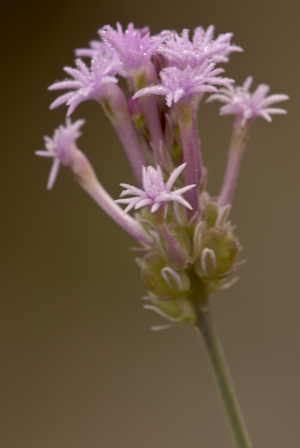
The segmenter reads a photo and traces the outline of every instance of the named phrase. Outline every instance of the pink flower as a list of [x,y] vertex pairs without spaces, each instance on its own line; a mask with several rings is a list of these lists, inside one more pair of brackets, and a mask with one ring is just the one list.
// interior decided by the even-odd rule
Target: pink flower
[[66,165],[71,161],[72,153],[76,147],[75,142],[82,134],[79,130],[86,120],[81,119],[76,121],[72,124],[70,118],[66,118],[66,126],[60,125],[54,132],[53,138],[44,135],[44,138],[46,150],[36,151],[35,154],[44,157],[53,157],[53,164],[50,173],[47,185],[47,189],[52,189],[58,173],[61,164]]
[[271,114],[287,114],[286,110],[279,108],[268,107],[276,103],[289,99],[289,96],[284,94],[277,94],[265,97],[271,88],[263,83],[258,86],[253,94],[248,91],[252,83],[252,77],[248,77],[242,86],[240,87],[227,86],[227,88],[221,88],[218,93],[212,95],[206,100],[209,102],[216,100],[220,101],[226,104],[220,108],[220,114],[223,115],[232,114],[242,117],[242,127],[247,120],[251,120],[259,116],[260,116],[268,121],[272,121]]
[[166,96],[166,102],[169,107],[171,107],[172,103],[177,103],[179,100],[191,97],[194,94],[200,92],[217,92],[217,88],[211,84],[223,85],[227,85],[234,80],[223,78],[217,76],[225,70],[221,69],[215,69],[215,63],[210,63],[208,59],[200,66],[195,68],[188,67],[182,70],[176,67],[171,67],[163,69],[160,73],[162,84],[144,88],[135,93],[133,97],[134,99],[145,95],[153,94]]
[[230,44],[230,40],[232,37],[232,33],[220,34],[214,41],[213,38],[214,26],[211,25],[206,31],[200,26],[195,29],[192,41],[189,40],[189,30],[185,29],[182,31],[181,36],[174,32],[171,38],[166,41],[164,45],[159,48],[158,52],[166,57],[169,63],[169,66],[175,66],[183,70],[188,66],[195,68],[203,63],[208,57],[213,62],[228,62],[228,55],[234,51],[243,51],[240,47]]
[[99,33],[104,43],[112,47],[118,54],[122,62],[124,70],[128,72],[131,75],[146,66],[146,65],[154,53],[161,44],[163,42],[167,39],[168,34],[164,33],[158,38],[151,37],[149,31],[146,29],[141,30],[139,29],[135,29],[133,23],[129,24],[125,32],[124,33],[121,24],[117,22],[117,30],[114,30],[111,26],[107,25],[100,29]]
[[95,56],[91,62],[91,66],[89,69],[81,59],[76,59],[75,61],[77,68],[64,67],[64,71],[68,74],[73,77],[73,79],[57,82],[49,86],[48,90],[73,89],[73,91],[60,96],[50,105],[50,109],[53,109],[65,103],[69,106],[67,116],[70,116],[78,105],[85,100],[100,100],[104,91],[106,85],[112,83],[116,83],[119,81],[112,75],[115,75],[120,65],[120,62],[117,55],[107,53],[108,57],[107,58]]
[[134,195],[134,198],[119,199],[114,202],[128,204],[124,211],[125,214],[133,208],[138,209],[144,206],[152,205],[151,212],[154,212],[158,210],[160,206],[170,201],[175,201],[179,202],[189,209],[192,209],[191,205],[180,195],[195,187],[197,185],[189,185],[179,189],[171,191],[172,187],[174,183],[185,167],[186,162],[175,169],[171,174],[167,182],[164,183],[162,172],[159,165],[156,170],[153,166],[143,167],[143,190],[128,184],[119,184],[126,189],[121,193],[120,197],[127,195]]

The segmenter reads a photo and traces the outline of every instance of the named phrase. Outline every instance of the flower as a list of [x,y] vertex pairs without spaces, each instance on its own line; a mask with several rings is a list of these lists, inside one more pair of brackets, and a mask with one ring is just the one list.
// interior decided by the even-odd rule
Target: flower
[[242,127],[247,120],[251,120],[259,116],[260,116],[270,122],[272,121],[271,114],[283,114],[287,113],[285,109],[269,107],[273,104],[279,102],[289,99],[289,96],[284,94],[276,94],[266,97],[266,96],[270,89],[270,87],[264,84],[260,84],[252,95],[249,91],[253,78],[249,76],[244,82],[243,86],[239,87],[227,86],[227,88],[221,88],[219,92],[210,96],[207,100],[208,103],[214,100],[218,100],[226,104],[220,108],[220,114],[222,115],[233,114],[242,117]]
[[69,108],[66,116],[70,116],[77,106],[83,101],[92,99],[96,100],[100,100],[104,92],[106,84],[115,83],[119,81],[112,75],[115,75],[120,65],[120,62],[116,54],[114,57],[111,53],[106,53],[107,57],[108,58],[97,56],[95,52],[95,56],[91,62],[91,66],[90,70],[81,59],[76,59],[75,61],[77,68],[64,67],[65,72],[74,78],[73,80],[67,80],[54,83],[48,87],[49,90],[74,89],[73,91],[60,96],[50,105],[50,109],[53,109],[65,103]]
[[101,57],[106,56],[111,53],[114,53],[110,47],[106,45],[102,42],[97,40],[93,40],[89,42],[90,48],[83,48],[75,49],[75,55],[80,58],[83,57],[87,57],[94,58],[95,54]]
[[89,42],[90,48],[80,48],[75,50],[75,55],[78,57],[87,57],[94,58],[96,54],[97,55],[101,57],[113,57],[114,52],[110,47],[106,45],[102,42],[97,40],[93,40]]
[[118,74],[125,78],[129,76],[122,67],[122,63],[116,51],[110,46],[100,41],[96,40],[93,40],[89,42],[90,48],[80,48],[75,50],[75,55],[80,58],[83,57],[89,57],[92,59],[98,58],[102,63],[107,65],[112,64],[113,68],[110,74]]
[[48,136],[44,136],[46,151],[35,151],[35,154],[44,157],[50,157],[54,158],[47,185],[47,189],[52,189],[60,168],[60,164],[67,165],[70,160],[72,151],[76,147],[75,142],[82,134],[79,130],[86,120],[81,119],[76,121],[72,124],[70,118],[66,118],[66,126],[60,125],[54,132],[53,139]]
[[[214,40],[212,39],[214,31],[214,26],[210,25],[206,31],[201,27],[197,27],[194,32],[193,43],[196,48],[200,48],[205,51],[211,54],[212,61],[218,63],[225,62],[229,62],[229,54],[236,51],[241,52],[244,50],[240,47],[229,43],[234,33],[229,33],[221,34]],[[225,48],[221,50],[221,48],[225,43]]]
[[118,54],[122,61],[124,70],[125,70],[130,74],[136,73],[145,66],[159,46],[166,40],[169,34],[163,32],[159,38],[151,37],[148,30],[135,29],[133,23],[129,24],[125,32],[124,33],[121,24],[117,22],[117,30],[115,31],[111,26],[107,25],[100,29],[99,33],[104,43],[112,47]]
[[180,196],[187,191],[195,187],[197,185],[189,185],[179,189],[171,191],[172,186],[187,164],[185,163],[176,168],[171,174],[165,185],[162,173],[160,166],[157,166],[157,170],[153,166],[143,167],[143,184],[144,190],[135,187],[128,184],[119,184],[126,189],[121,193],[120,197],[127,195],[136,195],[132,198],[122,199],[117,200],[114,202],[128,204],[124,211],[125,214],[133,208],[138,209],[144,206],[151,205],[151,212],[154,212],[158,210],[160,206],[170,201],[175,201],[179,202],[187,208],[192,209],[191,205],[184,199]]
[[227,85],[234,80],[215,76],[225,71],[222,68],[214,69],[215,64],[206,59],[202,65],[194,69],[189,66],[183,70],[176,67],[170,67],[163,69],[160,73],[162,84],[160,85],[150,86],[137,91],[133,97],[134,99],[144,95],[154,94],[166,96],[166,102],[169,107],[171,107],[172,103],[176,103],[183,98],[187,98],[198,92],[217,92],[217,88],[211,84]]
[[209,57],[213,62],[229,62],[228,54],[234,51],[243,51],[240,47],[230,44],[230,40],[232,37],[232,33],[228,33],[219,35],[216,40],[212,39],[214,30],[214,26],[211,25],[206,31],[200,26],[195,29],[192,41],[189,40],[189,30],[185,29],[182,32],[181,36],[174,32],[171,38],[166,41],[164,45],[159,48],[158,52],[166,57],[169,63],[169,66],[175,66],[183,70],[188,66],[194,68],[200,65]]

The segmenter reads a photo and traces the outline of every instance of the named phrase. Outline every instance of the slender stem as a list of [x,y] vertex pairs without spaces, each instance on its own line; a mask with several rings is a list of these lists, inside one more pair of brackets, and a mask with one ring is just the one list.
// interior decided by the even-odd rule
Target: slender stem
[[159,209],[155,212],[153,214],[155,218],[156,224],[165,243],[168,249],[168,253],[171,261],[176,264],[182,267],[186,267],[188,259],[188,257],[186,253],[180,245],[176,238],[170,232],[165,221],[166,205]]
[[[176,103],[176,109],[181,139],[183,156],[183,160],[187,163],[184,173],[185,185],[195,184],[199,187],[201,183],[202,173],[202,164],[200,148],[200,141],[198,136],[196,115],[197,111],[192,102],[185,103]],[[185,193],[186,200],[193,206],[192,212],[187,211],[190,216],[199,211],[198,187]]]
[[241,117],[237,116],[234,122],[230,145],[229,152],[226,169],[223,182],[218,200],[218,204],[222,207],[231,203],[237,181],[241,163],[244,151],[247,141],[247,137],[249,133],[251,125],[253,120],[248,120],[244,124]]
[[[167,164],[163,153],[160,146],[164,143],[164,138],[161,125],[158,106],[158,101],[156,95],[147,95],[139,98],[139,101],[143,115],[145,119],[151,137],[156,163],[162,167],[165,168]],[[151,85],[157,84],[157,76],[153,65],[150,61],[141,73],[137,74],[133,78],[134,87],[136,91]]]
[[142,177],[142,166],[146,166],[146,162],[140,146],[139,138],[130,115],[126,98],[121,89],[115,84],[108,84],[106,88],[105,95],[103,95],[99,101],[103,108],[105,113],[110,120],[115,129],[136,179],[139,186],[143,186]]
[[150,236],[146,232],[138,221],[127,214],[125,215],[121,207],[118,206],[99,182],[91,165],[86,156],[78,149],[73,147],[68,159],[64,164],[70,171],[74,178],[81,186],[94,200],[112,219],[134,238],[143,244],[150,246],[153,244]]
[[146,161],[142,152],[136,131],[134,128],[131,117],[128,115],[126,118],[112,119],[111,120],[116,132],[123,147],[126,155],[139,187],[143,187],[142,174],[142,167],[146,165]]
[[207,303],[204,305],[198,307],[197,314],[196,327],[201,333],[207,352],[222,401],[231,431],[235,444],[236,448],[251,448],[251,444],[237,400],[225,359],[217,333],[216,329],[213,322],[211,312]]
[[145,231],[138,221],[127,214],[125,215],[121,207],[116,204],[97,179],[92,182],[86,183],[85,182],[80,184],[85,190],[104,211],[121,227],[129,234],[134,238],[140,242],[149,246],[153,245],[152,241],[148,234]]

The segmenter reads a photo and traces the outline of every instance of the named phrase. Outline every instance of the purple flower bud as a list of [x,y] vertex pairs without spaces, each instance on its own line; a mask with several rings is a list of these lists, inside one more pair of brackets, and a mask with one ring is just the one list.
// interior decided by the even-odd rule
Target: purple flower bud
[[181,195],[187,191],[195,187],[197,185],[189,185],[179,189],[171,191],[172,186],[186,165],[186,162],[175,169],[165,184],[160,166],[158,166],[156,170],[153,166],[143,167],[143,190],[128,184],[119,184],[126,189],[119,195],[122,197],[129,194],[136,196],[132,198],[119,199],[114,202],[128,204],[124,211],[125,214],[133,208],[138,209],[145,206],[151,206],[151,212],[158,211],[159,207],[170,201],[178,201],[186,207],[190,209],[192,208],[191,206]]

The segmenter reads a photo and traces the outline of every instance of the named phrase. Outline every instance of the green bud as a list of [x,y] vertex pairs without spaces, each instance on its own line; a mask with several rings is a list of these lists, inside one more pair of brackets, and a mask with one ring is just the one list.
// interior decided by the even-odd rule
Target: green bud
[[205,207],[205,221],[208,229],[215,226],[218,215],[218,211],[217,204],[213,202],[208,202]]
[[140,263],[141,275],[141,280],[147,289],[151,291],[156,295],[162,297],[166,296],[173,295],[173,292],[163,278],[161,274],[161,270],[166,266],[166,262],[159,252],[155,251],[151,251],[142,259]]
[[169,266],[167,267],[166,267],[161,270],[161,274],[165,281],[168,285],[169,287],[175,295],[180,295],[185,292],[188,292],[190,288],[190,283],[188,275],[183,271],[177,271]]
[[166,261],[158,251],[151,251],[140,261],[141,277],[142,282],[150,292],[160,297],[171,296],[176,296],[184,294],[188,292],[190,288],[190,283],[188,275],[183,271],[178,271],[167,265]]
[[216,275],[224,274],[231,269],[236,259],[240,249],[239,243],[236,237],[230,231],[223,229],[219,227],[209,229],[202,235],[202,250],[206,248],[213,250],[215,254],[216,258]]
[[184,229],[173,222],[172,221],[169,225],[168,223],[168,229],[170,233],[174,236],[181,247],[188,255],[191,251],[191,244],[187,234]]
[[175,299],[165,300],[166,301],[153,300],[152,303],[153,305],[164,313],[168,316],[174,319],[180,319],[182,315],[182,311],[177,300],[174,298]]
[[[137,211],[139,212],[137,212],[140,217],[141,220],[144,220],[148,221],[154,225],[155,225],[155,219],[153,213],[151,213],[149,208],[148,207],[144,207],[141,209]],[[149,226],[147,224],[146,226],[147,230],[149,230]],[[143,225],[145,224],[141,221],[141,225]],[[151,230],[153,229],[151,226]]]
[[155,307],[171,318],[173,319],[177,319],[183,322],[189,322],[194,323],[196,318],[195,312],[192,306],[188,300],[184,298],[180,297],[181,298],[176,298],[164,301],[153,300],[152,303]]

